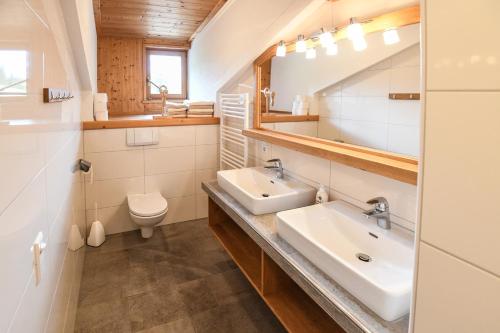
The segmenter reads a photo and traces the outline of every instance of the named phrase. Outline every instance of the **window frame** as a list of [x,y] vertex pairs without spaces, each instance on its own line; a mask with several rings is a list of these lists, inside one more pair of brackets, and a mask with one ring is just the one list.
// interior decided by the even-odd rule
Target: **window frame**
[[181,94],[167,94],[167,99],[184,100],[188,98],[187,83],[187,50],[156,46],[145,46],[144,51],[144,67],[145,75],[144,82],[145,86],[144,87],[146,100],[150,100],[153,101],[157,100],[161,100],[161,94],[151,94],[150,87],[148,83],[148,79],[150,76],[150,68],[149,57],[151,54],[166,55],[172,55],[181,56],[182,76],[181,78],[182,82],[182,90]]

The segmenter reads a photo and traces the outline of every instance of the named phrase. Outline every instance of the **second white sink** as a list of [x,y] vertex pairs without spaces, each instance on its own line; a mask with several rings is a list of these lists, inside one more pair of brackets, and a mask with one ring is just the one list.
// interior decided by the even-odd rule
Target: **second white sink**
[[313,204],[315,196],[316,189],[310,186],[291,179],[285,176],[284,179],[276,179],[276,171],[259,168],[248,168],[218,171],[217,176],[218,184],[227,192],[246,208],[255,215],[271,213],[305,206]]
[[412,287],[413,263],[413,235],[409,232],[393,229],[385,230],[378,227],[375,220],[366,218],[360,209],[340,200],[327,203],[277,213],[278,221],[277,226],[278,234],[313,263],[386,321],[394,321],[409,312]]

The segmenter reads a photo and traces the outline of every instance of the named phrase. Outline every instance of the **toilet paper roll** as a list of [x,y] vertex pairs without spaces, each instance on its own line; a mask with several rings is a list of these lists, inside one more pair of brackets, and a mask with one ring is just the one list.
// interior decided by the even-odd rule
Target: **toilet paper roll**
[[96,93],[94,96],[94,101],[101,102],[106,102],[104,103],[108,102],[108,95],[105,93]]
[[95,101],[94,102],[94,112],[101,112],[108,111],[107,104],[107,102]]
[[106,111],[104,112],[97,112],[95,113],[95,117],[96,121],[108,121],[109,119],[108,112]]

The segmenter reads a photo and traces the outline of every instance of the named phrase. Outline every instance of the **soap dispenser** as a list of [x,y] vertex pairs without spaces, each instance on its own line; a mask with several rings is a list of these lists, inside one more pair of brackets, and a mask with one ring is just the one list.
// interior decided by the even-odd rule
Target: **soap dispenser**
[[317,191],[315,203],[318,204],[320,204],[328,202],[328,193],[325,187],[326,186],[321,185],[318,191]]

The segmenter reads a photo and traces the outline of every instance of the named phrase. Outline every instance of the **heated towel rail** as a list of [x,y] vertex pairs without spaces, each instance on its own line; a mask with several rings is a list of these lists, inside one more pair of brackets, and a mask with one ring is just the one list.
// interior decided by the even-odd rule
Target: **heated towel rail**
[[250,118],[250,97],[249,93],[244,93],[240,94],[219,94],[220,118],[220,170],[246,167],[248,164],[248,138],[242,134],[243,129],[248,129]]

